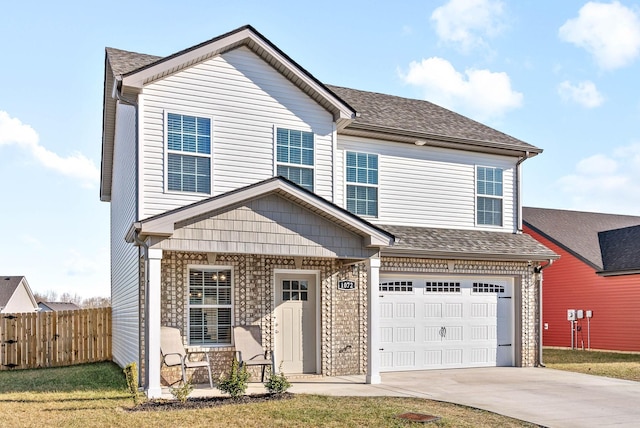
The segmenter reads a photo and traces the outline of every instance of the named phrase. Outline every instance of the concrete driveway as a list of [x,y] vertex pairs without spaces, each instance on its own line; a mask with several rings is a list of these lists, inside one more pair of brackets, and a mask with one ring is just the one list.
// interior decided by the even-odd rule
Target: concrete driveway
[[294,379],[290,392],[348,396],[385,396],[416,397],[450,402],[482,409],[549,427],[605,427],[610,426],[625,427],[640,426],[640,382],[626,381],[543,368],[496,367],[467,369],[435,370],[417,372],[383,373],[381,385],[365,385],[363,376],[355,376]]

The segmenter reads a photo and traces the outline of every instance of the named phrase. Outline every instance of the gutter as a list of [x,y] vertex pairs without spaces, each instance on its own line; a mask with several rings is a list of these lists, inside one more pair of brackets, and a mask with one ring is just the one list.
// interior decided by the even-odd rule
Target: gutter
[[539,275],[539,311],[540,315],[539,328],[539,354],[538,367],[546,367],[543,363],[543,320],[542,315],[543,311],[543,278],[542,271],[552,265],[554,261],[553,259],[548,259],[548,263],[544,266],[540,265],[534,269],[534,272]]
[[521,191],[521,164],[526,160],[531,157],[529,151],[526,151],[523,157],[518,160],[515,166],[515,184],[516,204],[517,210],[516,217],[517,215],[516,221],[517,233],[522,233],[523,229],[522,222],[522,214]]

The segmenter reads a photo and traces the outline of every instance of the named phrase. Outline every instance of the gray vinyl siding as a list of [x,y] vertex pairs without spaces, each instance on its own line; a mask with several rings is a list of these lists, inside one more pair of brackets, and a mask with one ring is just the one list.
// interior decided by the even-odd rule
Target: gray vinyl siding
[[276,195],[269,195],[223,212],[213,213],[193,221],[178,225],[170,239],[158,239],[154,247],[165,250],[200,252],[262,254],[288,256],[364,258],[371,256],[374,252],[363,247],[363,241],[361,237],[346,230],[308,210]]
[[114,166],[112,187],[111,210],[111,281],[113,326],[112,327],[112,344],[114,361],[121,366],[135,361],[139,366],[139,305],[138,248],[124,241],[127,231],[136,218],[136,178],[135,107],[119,104],[117,108],[114,155]]
[[[463,229],[478,228],[511,232],[515,231],[514,200],[514,172],[516,159],[508,157],[398,143],[338,135],[336,174],[342,185],[336,186],[336,203],[345,207],[345,184],[344,163],[346,151],[374,153],[379,155],[379,212],[377,218],[366,218],[374,224],[393,224],[411,226]],[[492,166],[504,169],[503,226],[475,226],[475,166]]]
[[[331,115],[260,58],[246,48],[239,48],[194,66],[146,86],[143,91],[143,104],[144,142],[141,159],[143,192],[141,214],[144,218],[266,179],[274,175],[274,126],[313,132],[315,136],[315,192],[331,201],[333,190],[333,120]],[[212,195],[203,195],[164,191],[164,111],[209,117],[212,121]]]

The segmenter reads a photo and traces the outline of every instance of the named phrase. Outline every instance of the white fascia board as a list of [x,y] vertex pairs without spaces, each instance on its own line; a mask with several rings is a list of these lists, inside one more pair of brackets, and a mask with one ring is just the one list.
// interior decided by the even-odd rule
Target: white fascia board
[[345,212],[337,208],[327,201],[315,197],[300,189],[280,180],[271,180],[252,187],[185,208],[176,211],[172,213],[136,223],[135,222],[127,235],[127,239],[133,240],[133,233],[137,230],[140,236],[170,236],[174,233],[175,224],[203,214],[204,213],[223,209],[263,195],[282,191],[305,203],[321,208],[327,215],[358,230],[365,239],[366,247],[386,247],[393,244],[388,235],[375,228],[357,220]]
[[245,29],[236,33],[231,34],[223,39],[215,40],[210,43],[188,51],[183,54],[149,67],[130,75],[125,75],[122,79],[122,85],[140,89],[147,83],[157,78],[195,63],[204,58],[210,57],[218,53],[227,51],[232,46],[248,45],[250,41],[267,53],[267,57],[272,58],[291,72],[305,85],[325,99],[338,111],[337,119],[347,125],[355,116],[354,112],[316,80],[267,42],[249,29]]

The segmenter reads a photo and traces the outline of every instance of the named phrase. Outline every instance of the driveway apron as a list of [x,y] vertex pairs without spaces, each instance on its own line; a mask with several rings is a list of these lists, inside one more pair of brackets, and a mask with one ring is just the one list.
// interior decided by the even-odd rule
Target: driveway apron
[[625,427],[640,426],[640,382],[628,381],[542,368],[493,367],[489,368],[438,370],[386,373],[382,373],[382,385],[365,385],[362,376],[355,376],[294,380],[292,392],[333,395],[384,396],[416,397],[450,402],[482,409],[549,427]]

